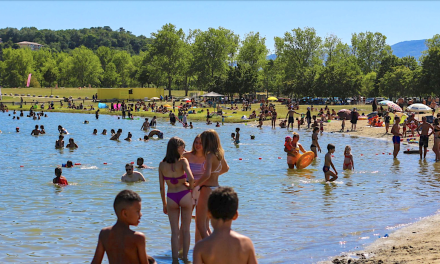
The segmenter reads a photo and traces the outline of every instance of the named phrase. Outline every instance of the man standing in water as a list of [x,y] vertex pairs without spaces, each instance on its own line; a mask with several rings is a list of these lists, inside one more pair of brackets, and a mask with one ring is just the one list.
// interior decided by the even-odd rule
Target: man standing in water
[[401,136],[399,127],[400,119],[397,115],[395,118],[394,126],[393,124],[391,131],[391,132],[393,135],[392,139],[394,147],[393,155],[395,159],[396,158],[400,150],[400,136]]
[[127,163],[125,167],[126,171],[126,173],[121,177],[121,181],[124,182],[132,182],[145,181],[145,179],[143,175],[140,172],[134,171],[134,167],[133,164],[129,164]]
[[288,129],[290,124],[292,129],[293,131],[294,120],[294,116],[295,112],[297,115],[298,113],[293,110],[293,107],[290,107],[286,116],[286,119],[288,116],[288,122],[287,127]]
[[[434,131],[434,129],[432,125],[428,123],[427,124],[427,119],[425,115],[423,118],[422,116],[422,122],[417,129],[417,133],[418,132],[420,136],[419,143],[419,149],[420,159],[422,159],[422,155],[423,153],[423,158],[426,158],[427,149],[428,147],[429,137]],[[431,128],[431,133],[429,133],[429,131]],[[424,149],[424,154],[422,148],[422,146]],[[421,129],[421,133],[420,131]]]

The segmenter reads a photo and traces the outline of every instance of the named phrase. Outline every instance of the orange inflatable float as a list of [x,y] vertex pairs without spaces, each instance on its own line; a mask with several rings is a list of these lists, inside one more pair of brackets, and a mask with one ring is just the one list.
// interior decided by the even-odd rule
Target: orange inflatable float
[[315,157],[315,155],[313,151],[307,151],[299,157],[296,163],[296,165],[298,169],[302,169],[305,168],[311,164]]

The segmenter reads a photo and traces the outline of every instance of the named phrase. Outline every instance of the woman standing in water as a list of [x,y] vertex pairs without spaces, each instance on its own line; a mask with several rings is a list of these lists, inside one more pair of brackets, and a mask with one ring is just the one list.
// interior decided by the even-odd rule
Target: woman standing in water
[[205,165],[205,170],[200,179],[196,181],[195,185],[200,186],[200,194],[196,209],[196,225],[202,239],[203,239],[210,235],[209,228],[209,222],[207,221],[208,205],[207,207],[208,198],[212,191],[219,187],[218,177],[229,170],[229,167],[224,157],[224,151],[221,145],[219,137],[215,130],[207,130],[202,133],[201,136],[202,147],[206,158]]
[[295,132],[294,132],[292,137],[292,141],[291,143],[292,147],[291,150],[284,148],[284,151],[287,152],[287,163],[289,167],[289,169],[294,169],[295,166],[297,161],[300,156],[300,151],[304,153],[306,152],[302,145],[298,142],[299,140],[299,134]]
[[[163,204],[163,212],[168,215],[171,228],[171,245],[173,262],[178,261],[179,239],[179,219],[181,216],[181,224],[183,243],[183,259],[187,260],[190,243],[190,225],[192,213],[192,206],[191,191],[193,187],[194,180],[187,159],[182,156],[185,148],[185,144],[183,140],[177,137],[173,137],[168,141],[166,156],[159,166],[159,173],[160,191]],[[165,198],[165,181],[168,187],[167,194],[167,198]],[[186,183],[187,178],[189,183]]]
[[[201,139],[201,135],[199,133],[194,140],[191,151],[184,154],[184,157],[188,160],[190,168],[196,181],[201,178],[205,171],[205,162],[206,158],[204,153]],[[195,206],[197,206],[198,201],[200,194],[200,186],[195,186],[192,193],[193,207],[193,211]],[[196,227],[195,234],[195,242],[198,242],[201,238],[200,233]],[[197,208],[196,210],[196,216],[197,214]]]
[[439,161],[440,159],[440,145],[439,147],[440,141],[440,125],[439,120],[437,117],[434,121],[434,137],[433,152],[435,153],[436,157],[436,159],[434,160]]

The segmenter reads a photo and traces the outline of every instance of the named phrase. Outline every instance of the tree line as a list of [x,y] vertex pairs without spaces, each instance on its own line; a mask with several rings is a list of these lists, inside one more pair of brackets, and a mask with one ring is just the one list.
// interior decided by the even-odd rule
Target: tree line
[[[34,74],[30,85],[36,87],[41,86],[50,87],[56,84],[61,87],[89,86],[100,87],[164,87],[170,91],[176,89],[213,91],[228,95],[238,94],[241,98],[244,94],[267,91],[277,96],[302,97],[321,97],[384,96],[388,97],[438,95],[440,91],[440,34],[436,35],[426,41],[428,48],[418,61],[412,56],[400,58],[392,54],[391,48],[386,42],[386,36],[378,32],[352,33],[351,45],[345,44],[336,35],[329,35],[323,38],[317,35],[314,28],[297,28],[287,32],[281,37],[275,37],[275,59],[266,59],[269,51],[265,43],[266,39],[257,32],[251,32],[241,38],[231,30],[220,27],[206,30],[191,30],[185,33],[182,29],[170,24],[166,24],[148,39],[144,37],[145,45],[138,49],[105,45],[105,38],[96,37],[86,45],[82,43],[66,50],[55,48],[66,45],[60,43],[54,46],[48,45],[37,51],[26,49],[19,49],[11,43],[10,38],[0,46],[0,85],[6,87],[24,87],[28,73]],[[108,31],[116,32],[105,28],[91,28],[92,32]],[[117,33],[132,34],[126,31]],[[47,34],[36,34],[40,37]]]

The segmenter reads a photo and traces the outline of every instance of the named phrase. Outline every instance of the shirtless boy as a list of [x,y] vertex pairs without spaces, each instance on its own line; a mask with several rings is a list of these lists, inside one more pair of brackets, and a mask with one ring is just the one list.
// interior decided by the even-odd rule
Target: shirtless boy
[[117,217],[117,221],[115,225],[101,230],[97,246],[94,257],[91,263],[94,264],[101,263],[105,253],[107,253],[109,263],[133,263],[152,264],[156,263],[154,258],[148,256],[146,252],[146,241],[145,236],[143,233],[131,230],[130,225],[138,226],[142,215],[141,210],[141,198],[136,192],[129,190],[122,190],[116,197],[113,205]]
[[149,130],[150,124],[147,117],[146,119],[145,117],[145,120],[141,128],[141,130]]
[[[335,146],[331,144],[328,144],[327,149],[328,149],[328,153],[325,156],[325,163],[323,167],[323,171],[325,175],[325,180],[328,181],[334,181],[338,178],[337,173],[338,175],[337,171],[334,166],[331,159],[332,154],[335,152]],[[334,172],[330,170],[330,166],[332,167],[335,172]]]
[[132,164],[128,164],[128,162],[125,166],[126,173],[121,177],[121,181],[124,182],[132,182],[145,181],[145,179],[143,175],[140,172],[134,171],[134,167]]
[[230,187],[219,187],[210,194],[208,201],[208,215],[214,230],[212,234],[199,242],[195,245],[193,255],[193,264],[230,263],[239,264],[243,263],[250,264],[258,263],[255,254],[255,250],[252,242],[249,238],[231,230],[232,221],[236,220],[238,216],[238,197],[236,192]]
[[37,125],[35,125],[35,129],[31,132],[31,136],[32,135],[38,136],[40,133],[39,126]]
[[[419,147],[420,159],[422,159],[422,155],[423,153],[423,158],[426,158],[427,151],[429,139],[429,136],[434,132],[434,128],[431,124],[427,123],[427,119],[424,115],[424,117],[422,117],[422,123],[418,126],[417,131],[418,132],[420,136],[419,143]],[[429,133],[429,131],[431,128],[431,133]],[[422,146],[424,149],[424,154],[423,151]],[[420,131],[421,129],[421,133]]]
[[235,132],[236,131],[234,142],[235,144],[239,144],[240,142],[240,132],[239,134],[240,128],[236,128]]
[[63,135],[59,135],[59,139],[57,140],[55,144],[55,148],[59,149],[60,148],[64,148],[64,137]]
[[113,135],[110,139],[111,140],[119,140],[119,138],[122,133],[122,129],[118,129],[117,133]]
[[294,121],[294,115],[295,113],[298,114],[297,112],[293,110],[293,108],[291,108],[290,110],[289,108],[288,114],[287,112],[286,119],[288,116],[288,122],[287,127],[288,129],[290,124],[292,129],[293,129]]
[[393,156],[395,158],[396,158],[400,150],[400,135],[401,137],[399,124],[400,122],[400,118],[397,116],[396,115],[394,124],[392,127],[391,132],[393,135],[392,139],[394,147]]
[[137,158],[137,166],[138,164],[137,168],[142,168],[140,169],[148,168],[148,166],[144,164],[144,159],[142,157],[138,157],[140,158]]
[[318,134],[319,128],[315,127],[313,130],[312,139],[311,149],[314,153],[315,154],[315,158],[316,160],[318,150],[320,153],[321,151],[321,149],[318,140]]

